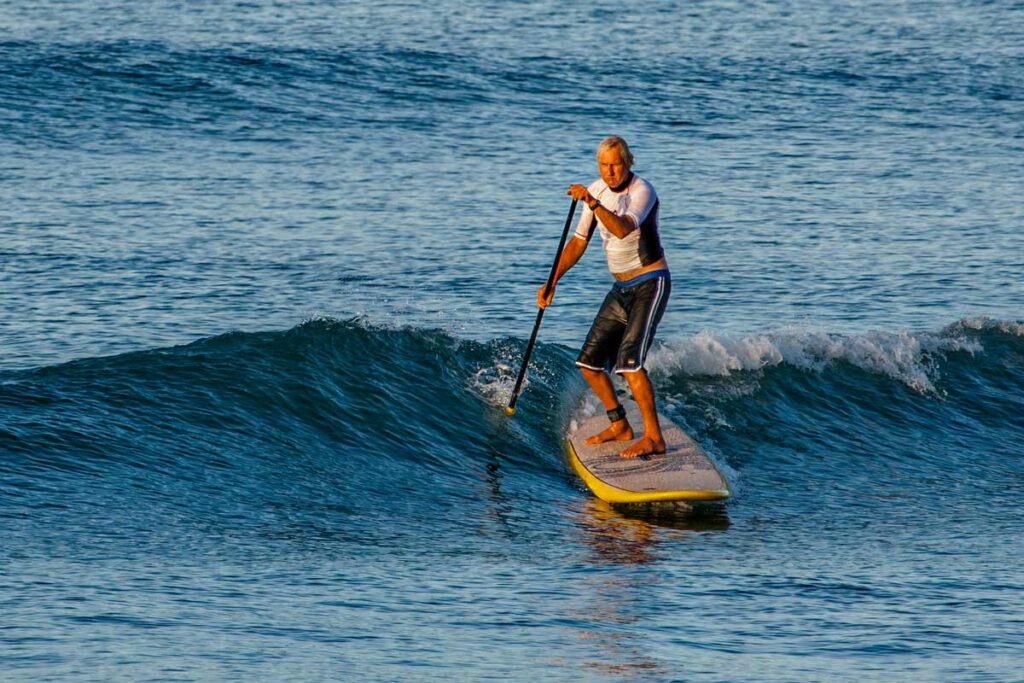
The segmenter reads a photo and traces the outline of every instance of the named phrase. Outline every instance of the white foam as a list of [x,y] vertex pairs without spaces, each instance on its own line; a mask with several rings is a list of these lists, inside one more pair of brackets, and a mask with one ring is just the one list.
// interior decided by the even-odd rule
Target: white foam
[[[491,366],[479,369],[470,382],[471,388],[482,396],[489,403],[496,406],[506,406],[510,402],[515,383],[515,371],[507,364],[499,362]],[[521,388],[521,394],[529,385],[528,375]]]
[[1017,321],[1007,321],[995,319],[985,316],[977,316],[964,318],[948,328],[947,331],[957,331],[963,329],[967,329],[977,331],[994,331],[1015,336],[1024,336],[1024,323]]
[[855,335],[841,335],[793,329],[757,335],[737,336],[704,330],[687,340],[679,342],[669,342],[652,352],[647,364],[652,372],[672,373],[677,371],[696,376],[725,376],[737,371],[754,371],[784,363],[804,369],[819,370],[832,363],[842,361],[872,373],[888,375],[923,393],[934,391],[931,377],[933,373],[932,356],[938,353],[957,351],[976,352],[982,350],[979,342],[964,338],[903,331],[896,333],[873,331]]

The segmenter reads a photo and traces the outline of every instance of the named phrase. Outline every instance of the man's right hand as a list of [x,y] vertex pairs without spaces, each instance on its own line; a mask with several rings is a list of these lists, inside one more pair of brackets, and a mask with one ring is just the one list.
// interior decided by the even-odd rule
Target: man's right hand
[[594,198],[590,193],[586,186],[579,184],[570,185],[566,194],[570,196],[575,200],[582,201],[587,204],[593,203]]
[[544,309],[549,306],[553,298],[555,290],[555,286],[553,284],[546,298],[544,295],[546,284],[538,288],[537,297],[537,304],[539,308]]

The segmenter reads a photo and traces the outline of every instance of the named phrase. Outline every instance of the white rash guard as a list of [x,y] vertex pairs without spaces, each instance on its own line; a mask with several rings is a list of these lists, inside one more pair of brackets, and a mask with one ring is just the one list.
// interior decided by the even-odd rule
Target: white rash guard
[[575,230],[575,237],[586,240],[592,237],[595,227],[599,227],[609,269],[613,274],[629,272],[658,261],[664,255],[658,231],[659,201],[652,184],[633,173],[631,178],[619,192],[615,192],[601,179],[594,181],[588,188],[589,193],[607,209],[619,216],[630,219],[637,228],[621,239],[612,234],[586,205]]

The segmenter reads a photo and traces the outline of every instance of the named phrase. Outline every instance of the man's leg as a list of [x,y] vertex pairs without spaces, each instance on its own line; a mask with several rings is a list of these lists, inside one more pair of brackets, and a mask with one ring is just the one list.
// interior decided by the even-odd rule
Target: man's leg
[[[595,370],[581,366],[580,369],[582,374],[595,394],[601,401],[606,411],[614,410],[620,405],[611,379],[607,372]],[[627,418],[623,418],[612,422],[610,426],[601,432],[586,439],[585,443],[589,445],[602,443],[613,440],[620,441],[630,440],[635,436]]]
[[657,413],[653,388],[645,369],[641,369],[634,372],[623,373],[629,385],[643,417],[644,425],[644,436],[619,453],[621,457],[632,458],[643,455],[664,453],[666,449],[666,444],[662,435]]
[[671,290],[671,280],[667,274],[641,283],[627,290],[628,302],[628,316],[617,358],[616,372],[624,376],[630,387],[644,420],[644,436],[619,454],[623,457],[632,458],[643,455],[663,453],[666,447],[658,419],[653,388],[644,366],[647,352],[653,340],[656,329],[664,312]]
[[[602,403],[606,411],[611,411],[621,407],[611,379],[605,369],[607,363],[613,359],[620,344],[627,319],[627,315],[621,304],[619,293],[613,288],[606,297],[589,331],[576,363],[588,384]],[[608,428],[586,439],[585,443],[591,445],[613,440],[628,440],[633,438],[633,430],[623,415],[622,419],[615,419]]]

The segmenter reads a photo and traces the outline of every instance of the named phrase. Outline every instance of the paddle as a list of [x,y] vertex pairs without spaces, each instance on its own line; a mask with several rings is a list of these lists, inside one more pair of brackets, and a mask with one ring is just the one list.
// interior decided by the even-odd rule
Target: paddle
[[[545,309],[538,306],[537,317],[529,340],[521,367],[506,411],[507,415],[514,415],[516,402],[523,382]],[[578,201],[574,199],[569,210],[559,244],[544,291],[544,299],[548,296],[553,286],[558,264],[567,238]]]

